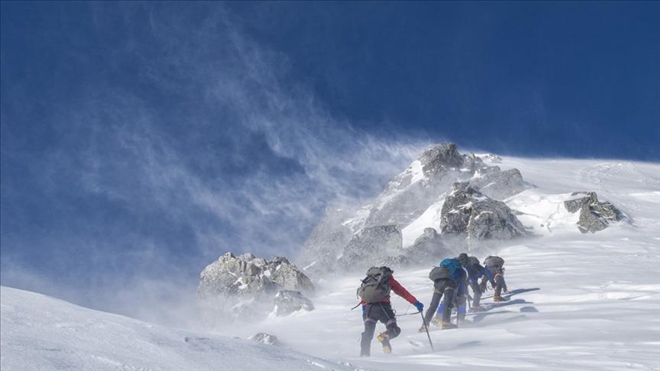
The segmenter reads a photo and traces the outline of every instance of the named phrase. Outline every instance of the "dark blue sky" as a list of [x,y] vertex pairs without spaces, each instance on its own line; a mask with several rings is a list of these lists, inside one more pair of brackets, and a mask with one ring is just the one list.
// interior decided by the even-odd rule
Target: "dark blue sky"
[[356,125],[370,128],[383,125],[394,134],[403,130],[422,130],[431,135],[446,136],[462,144],[515,155],[625,158],[657,161],[660,157],[658,142],[660,126],[660,28],[658,24],[660,9],[657,3],[627,2],[365,2],[361,3],[309,3],[303,4],[235,3],[250,35],[290,57],[294,79],[310,84],[323,102],[332,110],[348,117]]
[[40,291],[104,309],[131,312],[130,305],[117,297],[169,296],[177,286],[190,293],[202,268],[226,251],[251,251],[263,256],[294,255],[329,202],[347,202],[375,195],[392,175],[403,170],[429,143],[452,140],[463,150],[488,151],[503,155],[660,160],[660,2],[143,2],[1,2],[1,211],[2,283]]

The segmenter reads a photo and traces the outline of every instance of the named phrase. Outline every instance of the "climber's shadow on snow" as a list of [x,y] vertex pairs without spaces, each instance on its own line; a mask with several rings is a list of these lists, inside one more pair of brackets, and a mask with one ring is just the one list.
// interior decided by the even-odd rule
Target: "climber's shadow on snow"
[[521,289],[516,289],[512,290],[507,294],[505,294],[505,296],[510,297],[519,294],[534,291],[540,290],[540,288],[523,288]]
[[522,299],[514,299],[516,300],[511,300],[503,302],[495,303],[491,304],[486,307],[487,309],[488,311],[482,313],[483,314],[487,314],[489,313],[487,312],[495,309],[499,309],[510,306],[520,304],[534,304],[531,302],[527,302],[526,300]]
[[[529,302],[523,299],[516,299],[498,303],[489,306],[487,311],[475,314],[472,320],[472,324],[478,324],[486,319],[490,323],[493,319],[497,322],[505,322],[524,319],[526,314],[519,314],[512,317],[509,315],[519,313],[514,310],[505,310],[509,307],[513,305],[528,304],[518,309],[520,313],[538,313],[539,311],[533,306],[534,302]],[[497,318],[501,317],[501,319]]]

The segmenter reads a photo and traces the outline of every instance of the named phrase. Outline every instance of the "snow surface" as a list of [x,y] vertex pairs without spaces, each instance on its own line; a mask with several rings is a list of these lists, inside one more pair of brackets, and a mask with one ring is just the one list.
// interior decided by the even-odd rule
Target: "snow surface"
[[[355,290],[361,276],[342,276],[323,280],[313,301],[316,309],[310,312],[299,312],[287,317],[272,316],[262,323],[249,323],[195,331],[170,328],[84,308],[38,294],[2,287],[1,310],[1,370],[306,370],[436,370],[443,365],[458,370],[492,369],[513,370],[660,370],[660,164],[654,163],[590,160],[546,160],[503,157],[498,165],[505,169],[517,167],[527,182],[535,186],[505,201],[510,207],[523,213],[518,219],[536,234],[536,238],[517,241],[493,251],[479,251],[476,255],[482,260],[488,254],[497,253],[506,260],[506,280],[510,290],[517,290],[510,301],[481,315],[469,316],[473,323],[454,330],[430,331],[435,351],[430,350],[426,333],[417,333],[422,319],[406,301],[395,296],[392,300],[403,333],[392,341],[393,354],[382,354],[376,341],[372,345],[372,358],[358,358],[362,325],[360,309],[349,310],[356,303]],[[596,234],[582,234],[576,226],[577,215],[566,212],[563,203],[574,191],[596,191],[599,201],[610,201],[630,218],[628,222],[616,223]],[[427,276],[433,262],[429,266],[394,272],[396,279],[422,302],[428,305],[432,294],[432,285]],[[436,228],[438,205],[428,210],[414,225],[417,232],[427,226]],[[259,332],[266,332],[278,337],[283,346],[259,344],[245,339]]]
[[294,351],[243,339],[232,338],[215,334],[202,334],[155,325],[126,317],[84,308],[39,294],[1,286],[1,367],[2,371],[25,370],[163,370],[357,370],[349,365],[324,360]]

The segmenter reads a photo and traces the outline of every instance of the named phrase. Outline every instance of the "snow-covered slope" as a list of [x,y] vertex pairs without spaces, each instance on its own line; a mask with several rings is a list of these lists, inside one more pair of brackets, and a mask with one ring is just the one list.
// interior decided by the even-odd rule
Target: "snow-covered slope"
[[[407,302],[397,296],[392,299],[403,334],[393,341],[394,352],[390,355],[379,353],[377,341],[373,341],[372,358],[357,358],[362,325],[359,310],[349,311],[355,303],[355,289],[362,277],[341,276],[322,282],[321,294],[314,300],[317,310],[284,318],[272,318],[267,323],[239,328],[234,334],[245,335],[258,329],[276,334],[299,350],[331,359],[344,359],[366,368],[382,370],[437,370],[438,366],[450,366],[455,370],[493,369],[574,370],[620,370],[627,369],[660,370],[660,164],[591,160],[541,160],[505,158],[498,165],[505,169],[517,167],[534,187],[506,200],[509,206],[525,213],[518,218],[539,237],[514,242],[495,251],[483,251],[478,254],[481,260],[487,254],[496,253],[505,258],[507,283],[516,293],[506,305],[474,317],[472,326],[454,330],[430,332],[436,351],[413,346],[428,343],[426,334],[417,333],[422,319]],[[594,234],[582,234],[576,226],[577,215],[568,213],[562,204],[572,191],[596,191],[600,199],[612,202],[631,218],[631,222],[615,223],[605,230]],[[427,306],[432,296],[432,283],[427,277],[433,261],[428,267],[395,272],[396,278]],[[423,227],[437,224],[437,215],[442,205],[438,204],[431,208],[411,226]]]
[[[349,310],[356,303],[355,290],[361,276],[336,276],[320,281],[314,311],[296,313],[288,317],[271,317],[263,323],[243,323],[237,326],[192,332],[167,328],[82,308],[34,294],[2,287],[2,370],[56,370],[60,369],[129,370],[339,370],[350,369],[387,370],[436,370],[443,365],[455,370],[493,369],[506,370],[660,370],[660,164],[593,160],[540,160],[504,158],[498,165],[505,169],[517,167],[527,181],[535,186],[505,201],[509,206],[525,214],[518,217],[524,225],[532,228],[538,237],[514,242],[495,251],[479,251],[478,258],[495,252],[506,260],[506,281],[514,293],[506,304],[470,318],[474,323],[456,330],[434,331],[430,333],[436,352],[431,352],[426,334],[417,332],[422,319],[407,302],[396,296],[392,299],[403,333],[392,341],[393,353],[388,355],[381,353],[374,339],[371,358],[357,358],[362,324],[360,309]],[[616,223],[596,234],[582,234],[575,225],[576,215],[568,213],[562,206],[564,197],[574,191],[596,191],[600,200],[610,201],[630,217],[630,222]],[[427,277],[433,261],[428,266],[394,272],[395,278],[427,306],[432,294],[432,284]],[[259,332],[269,332],[283,341],[284,347],[255,344],[244,339]],[[415,222],[418,228],[434,223],[434,211],[430,209]]]
[[213,370],[283,370],[357,370],[349,365],[331,362],[272,345],[260,344],[253,341],[210,334],[201,334],[154,325],[125,317],[88,309],[42,295],[2,286],[1,291],[1,359],[0,368],[4,371],[90,370],[188,370],[192,371]]

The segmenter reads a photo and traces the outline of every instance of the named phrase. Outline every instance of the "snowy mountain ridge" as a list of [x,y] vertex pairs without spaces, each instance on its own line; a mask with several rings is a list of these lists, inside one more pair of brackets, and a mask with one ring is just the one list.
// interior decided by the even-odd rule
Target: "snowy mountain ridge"
[[[540,187],[528,179],[524,163],[518,165],[492,154],[459,153],[458,148],[454,143],[441,143],[426,150],[403,171],[390,180],[382,193],[369,203],[354,209],[330,210],[310,235],[298,260],[312,279],[318,279],[329,271],[351,269],[355,261],[369,261],[379,254],[388,254],[383,260],[375,263],[407,264],[430,258],[435,259],[451,251],[463,249],[495,248],[514,238],[537,236],[543,236],[545,232],[518,207],[525,209],[529,190]],[[611,222],[633,222],[610,201],[600,202],[595,189],[584,189],[585,182],[570,182],[564,183],[560,194],[544,194],[546,201],[554,200],[560,208],[562,203],[577,200],[570,205],[571,212],[580,214],[574,223],[576,229],[592,233],[607,228]],[[379,241],[359,241],[360,251],[355,251],[355,240],[363,230],[379,227],[387,234],[391,226],[396,226],[401,232],[401,246],[387,251],[369,245],[380,244],[396,244],[399,238],[389,241],[377,231],[369,232]],[[435,245],[420,250],[417,245],[419,239],[428,233],[430,227],[438,232]],[[452,199],[452,204],[446,207],[446,199]],[[456,195],[459,189],[467,194]],[[350,259],[341,258],[348,254]]]
[[[471,322],[456,330],[440,331],[432,328],[430,335],[436,351],[430,350],[426,333],[419,333],[420,317],[406,301],[393,294],[392,302],[402,334],[392,341],[393,354],[382,354],[375,339],[372,344],[372,358],[360,358],[358,339],[363,328],[360,310],[350,310],[356,303],[355,290],[363,274],[345,274],[318,282],[313,311],[298,311],[287,317],[278,317],[274,312],[264,321],[216,328],[197,326],[188,330],[174,329],[83,308],[2,286],[1,315],[1,370],[59,370],[64,368],[87,370],[334,370],[435,370],[446,365],[454,370],[499,369],[578,371],[585,370],[660,370],[660,177],[660,164],[610,160],[532,159],[503,157],[499,165],[504,169],[517,168],[533,186],[504,201],[518,212],[517,218],[536,234],[537,238],[513,241],[493,249],[472,252],[481,260],[488,254],[497,254],[506,260],[506,281],[512,293],[509,301],[482,314],[470,316]],[[575,225],[580,216],[565,209],[564,202],[573,198],[574,191],[596,192],[599,198],[616,204],[630,219],[593,234],[580,232]],[[437,261],[429,261],[421,266],[394,270],[397,280],[427,306],[433,292],[427,273]],[[438,201],[425,210],[415,222],[421,225],[435,224],[442,201]],[[283,346],[257,344],[244,339],[263,332],[277,336]],[[493,305],[486,292],[485,305]]]

